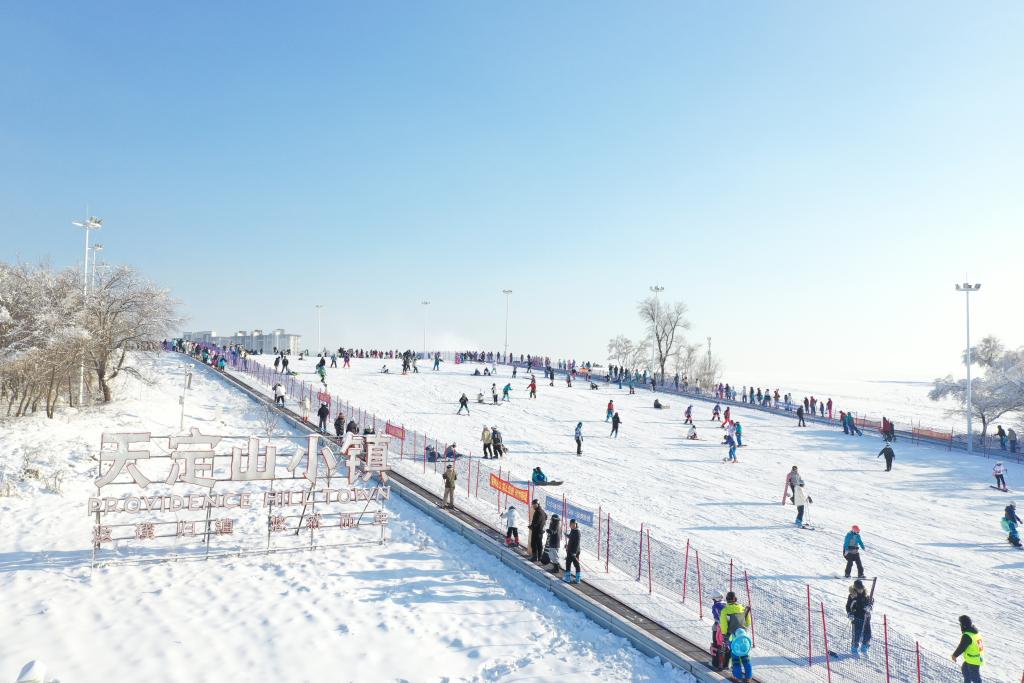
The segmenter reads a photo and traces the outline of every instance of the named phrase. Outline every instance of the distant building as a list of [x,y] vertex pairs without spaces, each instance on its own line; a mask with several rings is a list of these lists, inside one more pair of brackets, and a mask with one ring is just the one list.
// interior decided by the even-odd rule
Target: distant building
[[251,331],[239,331],[229,336],[218,335],[214,330],[190,332],[183,333],[183,338],[191,341],[214,344],[221,346],[239,345],[249,350],[272,354],[275,350],[296,353],[300,350],[301,335],[289,334],[279,328],[267,333],[259,329],[255,329]]

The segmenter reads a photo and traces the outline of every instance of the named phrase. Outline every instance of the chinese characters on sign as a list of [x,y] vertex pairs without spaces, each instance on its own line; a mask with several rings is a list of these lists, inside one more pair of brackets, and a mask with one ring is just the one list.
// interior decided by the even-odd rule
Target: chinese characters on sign
[[[130,542],[151,543],[167,538],[178,544],[192,540],[204,543],[208,554],[211,537],[234,538],[232,552],[245,552],[245,538],[261,539],[265,551],[273,550],[271,538],[294,538],[312,548],[316,545],[315,534],[330,529],[358,530],[379,527],[379,542],[383,542],[388,516],[384,506],[390,495],[387,435],[346,435],[340,443],[319,435],[268,439],[210,436],[193,427],[187,435],[153,436],[149,433],[103,433],[97,458],[96,495],[88,498],[87,513],[95,517],[92,538],[94,553],[105,546]],[[184,519],[190,513],[200,513],[203,517]],[[280,442],[298,442],[292,449]]]

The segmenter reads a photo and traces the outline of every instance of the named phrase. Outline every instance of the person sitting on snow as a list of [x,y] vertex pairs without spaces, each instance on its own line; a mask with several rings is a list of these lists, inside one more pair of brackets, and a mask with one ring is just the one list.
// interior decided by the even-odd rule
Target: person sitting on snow
[[663,407],[660,401],[661,400],[655,399],[653,406],[656,409],[662,409]]
[[388,374],[388,372],[389,372],[386,364],[384,365],[383,365],[381,370],[379,371],[383,374]]
[[689,440],[698,440],[697,430],[696,430],[695,426],[691,424],[688,434],[686,438]]
[[484,396],[482,392],[478,392],[477,401],[477,402],[481,404],[484,403]]
[[534,468],[532,475],[532,483],[542,485],[546,483],[548,479],[539,466]]
[[447,460],[455,460],[458,456],[455,442],[446,447],[444,454],[444,458]]

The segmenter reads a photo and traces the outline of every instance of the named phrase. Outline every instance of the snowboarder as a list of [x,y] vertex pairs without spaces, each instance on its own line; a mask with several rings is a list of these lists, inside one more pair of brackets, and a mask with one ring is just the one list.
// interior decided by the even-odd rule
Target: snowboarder
[[448,464],[442,477],[444,482],[444,489],[443,506],[449,509],[454,509],[454,495],[457,478],[457,473],[452,464]]
[[856,564],[858,572],[857,578],[861,579],[865,578],[863,567],[860,557],[859,551],[865,549],[865,547],[860,536],[860,527],[854,524],[845,536],[843,544],[843,556],[847,561],[844,574],[845,578],[850,578],[853,565]]
[[546,564],[549,562],[553,565],[551,571],[556,574],[561,571],[560,562],[560,554],[561,520],[558,514],[552,514],[550,518],[547,530],[547,538],[544,552],[542,556],[542,564]]
[[713,408],[713,413],[710,421],[716,421],[716,422],[720,421],[721,410],[720,406],[717,402]]
[[611,430],[610,437],[614,436],[617,439],[619,427],[621,423],[621,420],[618,413],[616,411],[612,418],[612,426]]
[[543,472],[540,466],[534,468],[531,476],[531,480],[533,484],[538,485],[543,485],[547,483],[548,479],[546,475]]
[[728,456],[722,461],[724,462],[728,461],[733,463],[737,462],[736,457],[736,444],[734,439],[731,434],[726,434],[724,444],[728,445]]
[[512,547],[519,547],[519,537],[517,525],[517,512],[514,506],[510,506],[504,516],[505,516],[507,530],[506,533],[506,545]]
[[510,393],[512,389],[511,384],[509,383],[503,387],[502,394],[502,401],[510,401]]
[[317,412],[318,418],[318,430],[322,433],[326,433],[327,427],[327,422],[330,412],[330,410],[326,403],[321,403],[321,405]]
[[886,472],[891,471],[893,462],[895,455],[890,443],[887,443],[875,458],[880,457],[884,455],[886,464]]
[[483,446],[483,458],[487,459],[494,458],[492,446],[493,440],[492,433],[488,426],[485,424],[482,431],[481,439]]
[[867,653],[871,639],[870,615],[873,604],[873,600],[869,595],[862,581],[858,578],[849,589],[849,594],[846,604],[846,613],[852,624],[852,640],[850,652],[857,653],[859,648],[860,653]]
[[963,655],[964,661],[961,668],[964,683],[981,683],[980,669],[984,662],[984,647],[978,629],[974,626],[970,617],[962,614],[959,618],[962,637],[951,658],[954,664],[959,656]]
[[803,483],[801,481],[795,488],[793,496],[793,501],[797,509],[797,516],[795,522],[795,526],[803,526],[803,521],[805,505],[812,503],[812,499],[806,494]]
[[743,429],[741,423],[737,421],[734,423],[735,431],[735,435],[738,447],[743,447],[742,437],[743,433]]
[[689,440],[698,440],[697,429],[696,431],[695,425],[691,424],[689,431],[686,438]]
[[496,387],[496,384],[492,383],[491,389],[493,404],[496,405],[498,404],[498,395]]
[[[569,524],[570,529],[567,540],[566,549],[565,572],[563,579],[565,582],[580,583],[582,577],[580,561],[581,534],[575,519],[570,519]],[[573,567],[575,568],[575,577],[571,576],[571,572]]]
[[606,422],[610,421],[614,413],[614,404],[612,400],[609,400],[606,411]]
[[1021,523],[1021,519],[1016,515],[1016,506],[1015,502],[1011,502],[1004,510],[1004,516],[1002,520],[1002,525],[1008,534],[1007,540],[1014,546],[1021,547],[1021,542],[1019,533],[1016,526]]
[[582,443],[583,439],[582,434],[582,422],[578,422],[578,423],[575,429],[575,440],[577,448],[577,456],[582,456]]
[[996,481],[996,488],[1007,492],[1008,490],[1005,480],[1005,476],[1007,469],[1002,462],[997,462],[993,468],[993,475]]
[[547,520],[547,515],[540,506],[537,499],[534,499],[532,503],[532,514],[529,525],[530,535],[530,539],[531,561],[539,563],[541,559],[542,551],[542,539],[544,527]]
[[468,398],[463,392],[459,400],[459,404],[460,406],[457,414],[461,414],[463,409],[465,409],[467,415],[469,415]]

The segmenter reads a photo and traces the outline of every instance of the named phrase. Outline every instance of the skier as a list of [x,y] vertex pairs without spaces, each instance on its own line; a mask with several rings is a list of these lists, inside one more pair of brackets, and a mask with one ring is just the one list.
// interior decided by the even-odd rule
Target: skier
[[535,377],[531,376],[531,380],[528,386],[529,392],[529,398],[535,399],[537,394],[537,385]]
[[833,416],[833,402],[831,398],[828,398],[826,406],[827,404],[828,418],[831,420]]
[[807,427],[804,419],[804,410],[803,406],[799,405],[797,407],[796,413],[798,420],[798,427]]
[[510,393],[512,389],[511,384],[509,383],[503,387],[502,394],[502,401],[510,401]]
[[444,482],[444,489],[443,506],[449,509],[454,509],[454,495],[457,478],[457,473],[452,464],[448,464],[442,477]]
[[459,402],[460,407],[457,414],[461,414],[462,410],[465,409],[467,415],[469,415],[468,398],[464,392],[460,397]]
[[849,594],[846,604],[846,613],[852,624],[852,640],[850,652],[857,653],[859,648],[860,653],[867,653],[871,639],[870,615],[874,600],[868,595],[865,584],[858,578],[849,589]]
[[691,403],[687,408],[684,414],[685,419],[683,424],[693,424],[692,417],[692,409],[693,407]]
[[577,456],[582,456],[582,422],[578,422],[578,423],[575,429],[575,438],[577,449]]
[[812,503],[812,499],[805,492],[803,483],[801,481],[795,488],[793,496],[793,501],[797,508],[797,516],[795,522],[795,526],[803,526],[803,520],[805,505]]
[[330,357],[331,359],[331,363],[330,367],[333,368],[337,368],[337,354],[332,352]]
[[843,544],[843,555],[847,562],[844,574],[845,578],[850,578],[852,567],[855,563],[858,570],[858,574],[857,578],[861,579],[865,578],[863,567],[860,557],[859,551],[865,549],[865,547],[860,536],[860,527],[854,524],[845,536]]
[[504,514],[507,528],[506,535],[506,546],[515,547],[519,547],[519,537],[517,525],[517,512],[514,506],[509,506],[508,511]]
[[1007,492],[1008,490],[1005,480],[1005,476],[1007,469],[1002,462],[997,462],[992,470],[996,481],[996,488]]
[[970,617],[962,614],[959,618],[962,637],[951,658],[954,663],[960,655],[963,655],[964,661],[961,668],[964,683],[981,683],[980,669],[984,662],[984,647],[978,629],[974,626]]
[[544,527],[547,520],[547,516],[535,498],[532,503],[532,514],[529,525],[530,535],[530,539],[531,561],[539,563],[541,559],[542,549],[542,539]]
[[876,458],[884,455],[886,464],[886,470],[887,472],[891,471],[893,462],[895,455],[890,443],[887,442]]
[[731,417],[731,408],[727,406],[724,411],[723,418],[722,426],[725,426],[731,422],[730,415]]
[[720,421],[721,410],[720,406],[717,402],[713,408],[713,412],[711,420],[716,422]]
[[743,447],[742,436],[743,432],[742,428],[741,423],[737,421],[734,423],[735,431],[735,435],[738,447]]
[[326,403],[321,403],[321,405],[317,412],[319,420],[318,425],[318,430],[322,433],[326,433],[327,427],[327,422],[330,412],[330,410]]
[[606,411],[606,423],[612,418],[614,411],[614,404],[612,400],[609,400]]
[[[563,579],[565,582],[580,583],[582,577],[580,561],[581,534],[575,519],[570,519],[569,524],[570,529],[567,540],[566,549],[565,572]],[[575,576],[570,575],[573,567],[575,568]]]
[[483,458],[487,459],[495,457],[493,453],[492,444],[493,442],[492,433],[488,426],[485,424],[482,431],[481,438],[483,445]]
[[556,574],[561,571],[559,554],[560,550],[561,520],[558,514],[552,514],[550,518],[547,530],[547,537],[545,549],[542,558],[542,564],[545,557],[553,565],[551,571]]
[[1002,525],[1008,534],[1008,540],[1013,546],[1021,547],[1021,543],[1019,533],[1016,526],[1021,523],[1021,519],[1016,515],[1016,506],[1015,502],[1011,502],[1004,510],[1004,516],[1002,520]]
[[617,439],[619,427],[621,423],[621,420],[618,413],[616,411],[612,418],[612,426],[611,430],[610,437],[614,436]]
[[729,446],[727,458],[722,461],[725,462],[730,462],[734,463],[737,462],[736,457],[736,444],[734,439],[731,434],[726,434],[724,444]]

